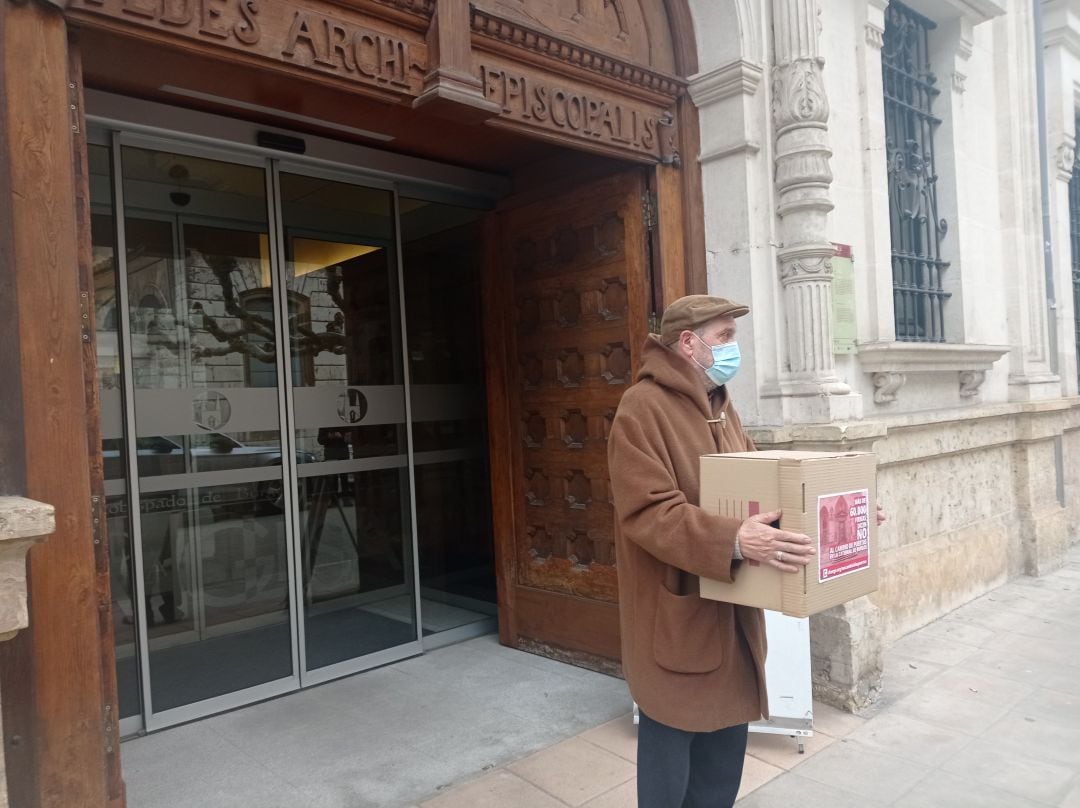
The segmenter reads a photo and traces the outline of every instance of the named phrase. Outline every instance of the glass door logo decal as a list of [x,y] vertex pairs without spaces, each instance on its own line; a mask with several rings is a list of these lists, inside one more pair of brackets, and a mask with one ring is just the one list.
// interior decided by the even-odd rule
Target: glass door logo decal
[[193,400],[193,420],[196,425],[210,431],[215,431],[224,427],[231,417],[231,405],[228,399],[221,393],[213,390],[208,390],[198,393]]
[[359,423],[367,415],[368,402],[361,390],[354,388],[348,388],[339,395],[338,400],[337,412],[340,419],[347,424]]

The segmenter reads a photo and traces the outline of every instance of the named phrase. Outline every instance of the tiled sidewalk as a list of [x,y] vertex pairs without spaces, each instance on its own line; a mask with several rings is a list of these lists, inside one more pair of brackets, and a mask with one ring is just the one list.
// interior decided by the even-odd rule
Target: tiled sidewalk
[[[1080,547],[1075,547],[1064,568],[1046,577],[1017,579],[897,642],[888,653],[884,689],[880,702],[863,716],[853,716],[819,704],[815,708],[815,735],[800,756],[792,740],[779,736],[751,735],[739,808],[878,808],[885,805],[918,808],[1080,808]],[[452,788],[419,804],[426,808],[635,808],[635,731],[629,714]]]
[[[636,808],[635,772],[636,732],[631,715],[626,715],[510,764],[420,804],[422,808],[593,808]],[[744,796],[781,775],[863,724],[865,720],[819,704],[815,709],[815,735],[806,742],[805,753],[800,755],[794,740],[783,736],[751,734],[740,796]]]

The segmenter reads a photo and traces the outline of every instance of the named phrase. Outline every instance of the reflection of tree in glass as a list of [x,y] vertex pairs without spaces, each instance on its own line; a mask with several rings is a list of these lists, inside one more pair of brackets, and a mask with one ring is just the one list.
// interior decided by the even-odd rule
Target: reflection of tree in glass
[[[201,300],[191,305],[191,315],[184,324],[190,330],[201,330],[213,337],[219,345],[193,345],[191,350],[194,358],[221,356],[237,353],[247,355],[266,363],[272,363],[276,360],[275,325],[272,313],[258,311],[244,304],[234,275],[243,276],[245,270],[237,256],[204,254],[203,259],[221,287],[226,315],[241,322],[236,328],[223,327],[218,318],[208,314]],[[325,326],[323,332],[317,332],[294,314],[290,314],[289,333],[292,355],[297,356],[313,356],[323,352],[343,355],[345,351],[344,319],[339,311]],[[343,305],[341,294],[341,267],[335,266],[326,269],[326,291],[340,310]],[[167,340],[167,346],[173,350],[179,350],[177,340]]]

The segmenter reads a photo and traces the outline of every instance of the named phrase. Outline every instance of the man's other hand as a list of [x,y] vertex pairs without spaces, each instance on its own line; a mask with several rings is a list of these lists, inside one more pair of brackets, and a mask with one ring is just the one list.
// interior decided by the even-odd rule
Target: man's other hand
[[815,552],[811,539],[806,535],[774,528],[769,525],[781,517],[782,511],[778,510],[773,512],[758,514],[750,517],[741,525],[737,534],[742,556],[790,573],[798,572],[800,568],[809,564]]

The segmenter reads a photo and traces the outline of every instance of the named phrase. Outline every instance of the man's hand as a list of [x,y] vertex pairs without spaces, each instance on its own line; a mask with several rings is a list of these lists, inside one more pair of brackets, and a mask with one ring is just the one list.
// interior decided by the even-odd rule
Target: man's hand
[[738,532],[740,550],[744,558],[751,559],[789,573],[798,572],[800,568],[809,564],[815,552],[811,538],[802,534],[773,528],[769,525],[780,518],[782,512],[777,511],[752,516],[741,525]]

